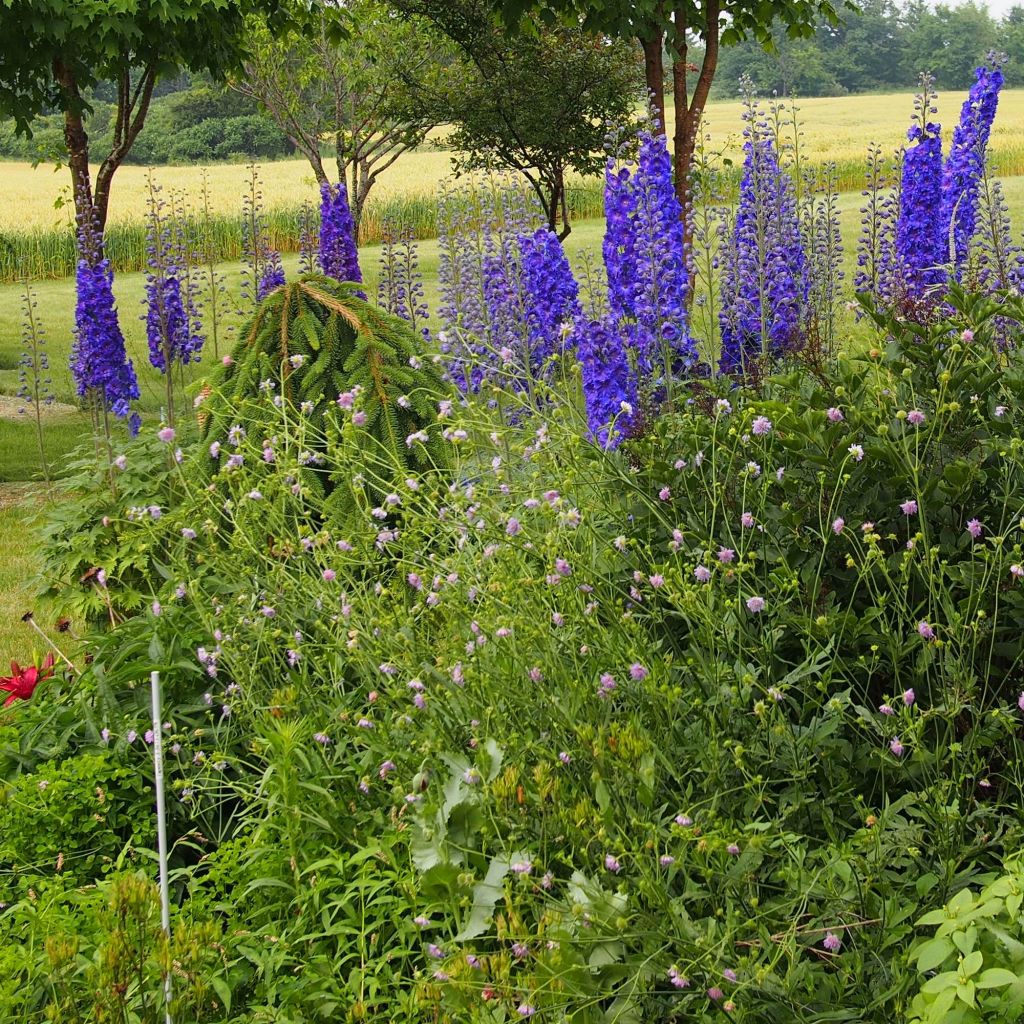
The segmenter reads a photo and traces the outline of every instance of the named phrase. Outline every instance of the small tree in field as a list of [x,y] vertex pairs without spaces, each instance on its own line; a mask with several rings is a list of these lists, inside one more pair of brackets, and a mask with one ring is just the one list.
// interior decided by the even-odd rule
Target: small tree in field
[[424,111],[396,105],[403,77],[434,61],[440,45],[436,34],[425,32],[375,0],[350,0],[343,9],[326,5],[315,10],[300,28],[281,33],[264,18],[250,18],[248,36],[249,53],[242,71],[228,80],[234,90],[257,101],[308,161],[320,186],[331,183],[322,149],[325,140],[333,153],[337,182],[345,184],[357,232],[366,199],[380,175],[410,149],[420,144],[433,124]]
[[408,103],[423,110],[427,119],[454,126],[448,142],[459,154],[456,170],[514,169],[526,177],[539,199],[549,227],[565,238],[570,230],[566,177],[571,170],[585,175],[599,172],[604,164],[603,145],[608,122],[622,124],[632,119],[643,94],[638,62],[627,43],[585,33],[577,26],[544,27],[539,20],[530,22],[530,32],[510,33],[495,21],[489,0],[392,0],[393,7],[428,20],[458,46],[449,63],[424,68],[421,75],[408,78]]
[[[0,117],[12,118],[18,131],[29,136],[34,117],[55,109],[63,114],[65,140],[78,218],[88,217],[101,233],[106,223],[112,177],[132,148],[145,123],[157,78],[183,69],[206,70],[218,78],[240,63],[244,52],[245,15],[260,12],[276,16],[281,8],[280,0],[102,0],[4,0],[0,5]],[[102,80],[116,82],[117,96],[111,148],[101,160],[93,183],[90,168],[90,144],[83,117],[89,111],[89,91]]]

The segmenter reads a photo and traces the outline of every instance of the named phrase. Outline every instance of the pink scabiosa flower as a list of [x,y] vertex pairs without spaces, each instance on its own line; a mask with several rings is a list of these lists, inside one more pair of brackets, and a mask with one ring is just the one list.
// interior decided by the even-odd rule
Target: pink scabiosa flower
[[907,423],[914,426],[920,426],[925,422],[926,418],[925,414],[920,410],[915,409],[908,412],[906,418]]
[[973,539],[979,539],[984,531],[984,527],[977,518],[973,518],[967,522],[966,529]]
[[917,514],[918,510],[918,505],[915,499],[908,499],[900,505],[901,512],[906,516],[911,516]]
[[707,997],[713,1001],[718,1001],[724,999],[724,993],[722,989],[716,986],[712,986],[707,989]]
[[892,716],[896,713],[893,707],[887,703],[884,703],[879,706],[879,712],[886,716]]
[[611,854],[606,854],[604,861],[604,865],[606,870],[612,873],[619,873],[621,870],[621,863]]
[[759,416],[753,421],[752,428],[752,433],[756,436],[766,436],[772,431],[773,427],[771,420],[764,416]]
[[969,343],[973,342],[974,338],[974,332],[969,329],[965,329],[961,334],[961,340],[965,343]]
[[701,583],[706,583],[710,581],[711,577],[711,572],[706,566],[700,565],[693,570],[693,574],[696,580]]
[[1018,708],[1024,713],[1024,691],[1022,691],[1018,698]]
[[847,451],[853,458],[857,462],[862,461],[864,457],[864,450],[862,446],[858,444],[853,444],[848,447]]
[[746,608],[753,614],[757,614],[764,610],[766,602],[761,596],[753,596],[746,601]]
[[744,511],[741,516],[741,526],[748,529],[753,527],[755,524],[755,519],[752,513]]
[[664,486],[659,492],[659,498],[662,502],[671,500],[671,491],[670,487]]
[[1024,577],[1024,566],[1017,564],[1010,565],[1010,571],[1011,575],[1018,579]]
[[521,529],[521,524],[515,517],[508,519],[505,530],[506,534],[511,537],[518,535]]
[[652,587],[656,589],[664,585],[665,580],[663,575],[656,573],[649,576],[649,582]]
[[531,1017],[536,1013],[536,1009],[530,1004],[523,1002],[517,1008],[517,1013],[520,1017],[527,1018]]
[[637,681],[641,681],[649,675],[649,670],[643,665],[639,663],[635,663],[630,666],[630,675],[633,680]]
[[365,411],[359,410],[352,413],[352,423],[357,427],[361,427],[365,425],[367,421],[367,415]]
[[831,932],[827,932],[822,942],[823,947],[830,952],[838,952],[842,946],[842,941],[839,936]]
[[675,862],[675,858],[671,855],[666,854],[659,857],[659,864],[662,868],[666,868],[670,866]]
[[174,428],[166,426],[159,429],[157,436],[160,441],[166,443],[170,443],[174,441],[176,436],[176,432]]
[[905,748],[898,736],[892,739],[889,744],[889,748],[896,757],[900,757],[904,754]]
[[902,698],[905,706],[909,707],[915,704],[916,698],[915,691],[911,688],[909,688],[903,692]]
[[336,573],[333,569],[327,568],[322,571],[322,577],[325,582],[333,582],[336,578]]
[[826,414],[829,421],[833,423],[844,421],[844,415],[841,409],[836,407],[832,407],[828,409]]
[[667,971],[670,982],[675,988],[682,989],[689,987],[690,981],[680,973],[677,967],[674,965]]
[[738,844],[732,843],[727,846],[727,852],[732,856],[738,856],[740,852],[740,848]]
[[932,626],[926,620],[922,620],[918,623],[917,630],[918,633],[924,640],[929,641],[934,640],[936,635]]
[[735,555],[735,550],[723,547],[718,550],[717,557],[720,563],[727,564],[733,562]]
[[845,520],[841,517],[837,517],[830,526],[834,534],[838,536],[842,533],[845,525]]

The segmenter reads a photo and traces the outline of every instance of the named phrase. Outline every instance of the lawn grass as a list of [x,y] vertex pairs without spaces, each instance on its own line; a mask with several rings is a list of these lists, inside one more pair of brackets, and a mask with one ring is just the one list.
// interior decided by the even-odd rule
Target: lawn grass
[[[43,628],[48,629],[53,625],[47,620],[46,607],[34,601],[35,577],[38,568],[32,522],[50,498],[51,492],[36,485],[16,484],[0,484],[0,675],[5,675],[12,659],[23,665],[43,656],[45,645],[35,631],[23,621],[23,615],[30,610],[35,612]],[[59,491],[52,491],[53,499],[59,498]]]

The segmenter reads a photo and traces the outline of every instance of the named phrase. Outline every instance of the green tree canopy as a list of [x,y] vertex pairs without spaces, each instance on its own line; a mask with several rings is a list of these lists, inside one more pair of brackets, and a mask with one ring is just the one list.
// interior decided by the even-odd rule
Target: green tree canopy
[[[0,0],[0,116],[12,118],[21,133],[30,133],[33,118],[54,108],[63,114],[65,140],[79,214],[91,209],[100,227],[105,224],[112,178],[142,130],[158,76],[175,74],[179,69],[206,70],[217,79],[240,64],[245,51],[245,16],[257,12],[277,18],[283,13],[281,0]],[[111,147],[100,164],[94,185],[90,175],[89,138],[82,119],[88,105],[87,92],[104,80],[117,85],[116,115]]]
[[528,32],[509,32],[494,20],[490,0],[391,0],[394,7],[427,20],[457,45],[448,62],[433,62],[408,79],[408,103],[423,108],[426,119],[454,126],[448,142],[462,154],[456,165],[459,170],[510,168],[525,175],[539,198],[550,228],[565,237],[570,231],[565,179],[568,171],[592,174],[604,165],[603,145],[608,122],[625,123],[634,117],[643,92],[637,57],[628,43],[588,33],[578,25],[532,22]]

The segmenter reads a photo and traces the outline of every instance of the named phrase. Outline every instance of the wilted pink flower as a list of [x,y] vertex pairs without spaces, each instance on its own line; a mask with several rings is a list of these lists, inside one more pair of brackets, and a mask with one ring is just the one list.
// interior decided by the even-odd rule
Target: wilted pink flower
[[904,752],[904,747],[898,736],[894,737],[890,742],[889,746],[892,753],[897,757],[901,757]]
[[915,702],[916,698],[915,691],[911,688],[909,688],[903,692],[903,701],[906,706],[912,706]]
[[710,1000],[717,1001],[723,999],[724,993],[722,989],[716,986],[713,986],[707,989],[707,995]]
[[1024,577],[1024,566],[1017,564],[1013,564],[1010,568],[1010,573],[1015,577],[1019,578]]
[[676,966],[672,966],[668,972],[668,976],[671,983],[674,987],[681,989],[689,987],[690,983],[686,977],[680,974]]
[[888,703],[884,703],[879,706],[879,712],[884,715],[891,716],[895,714],[895,710]]

